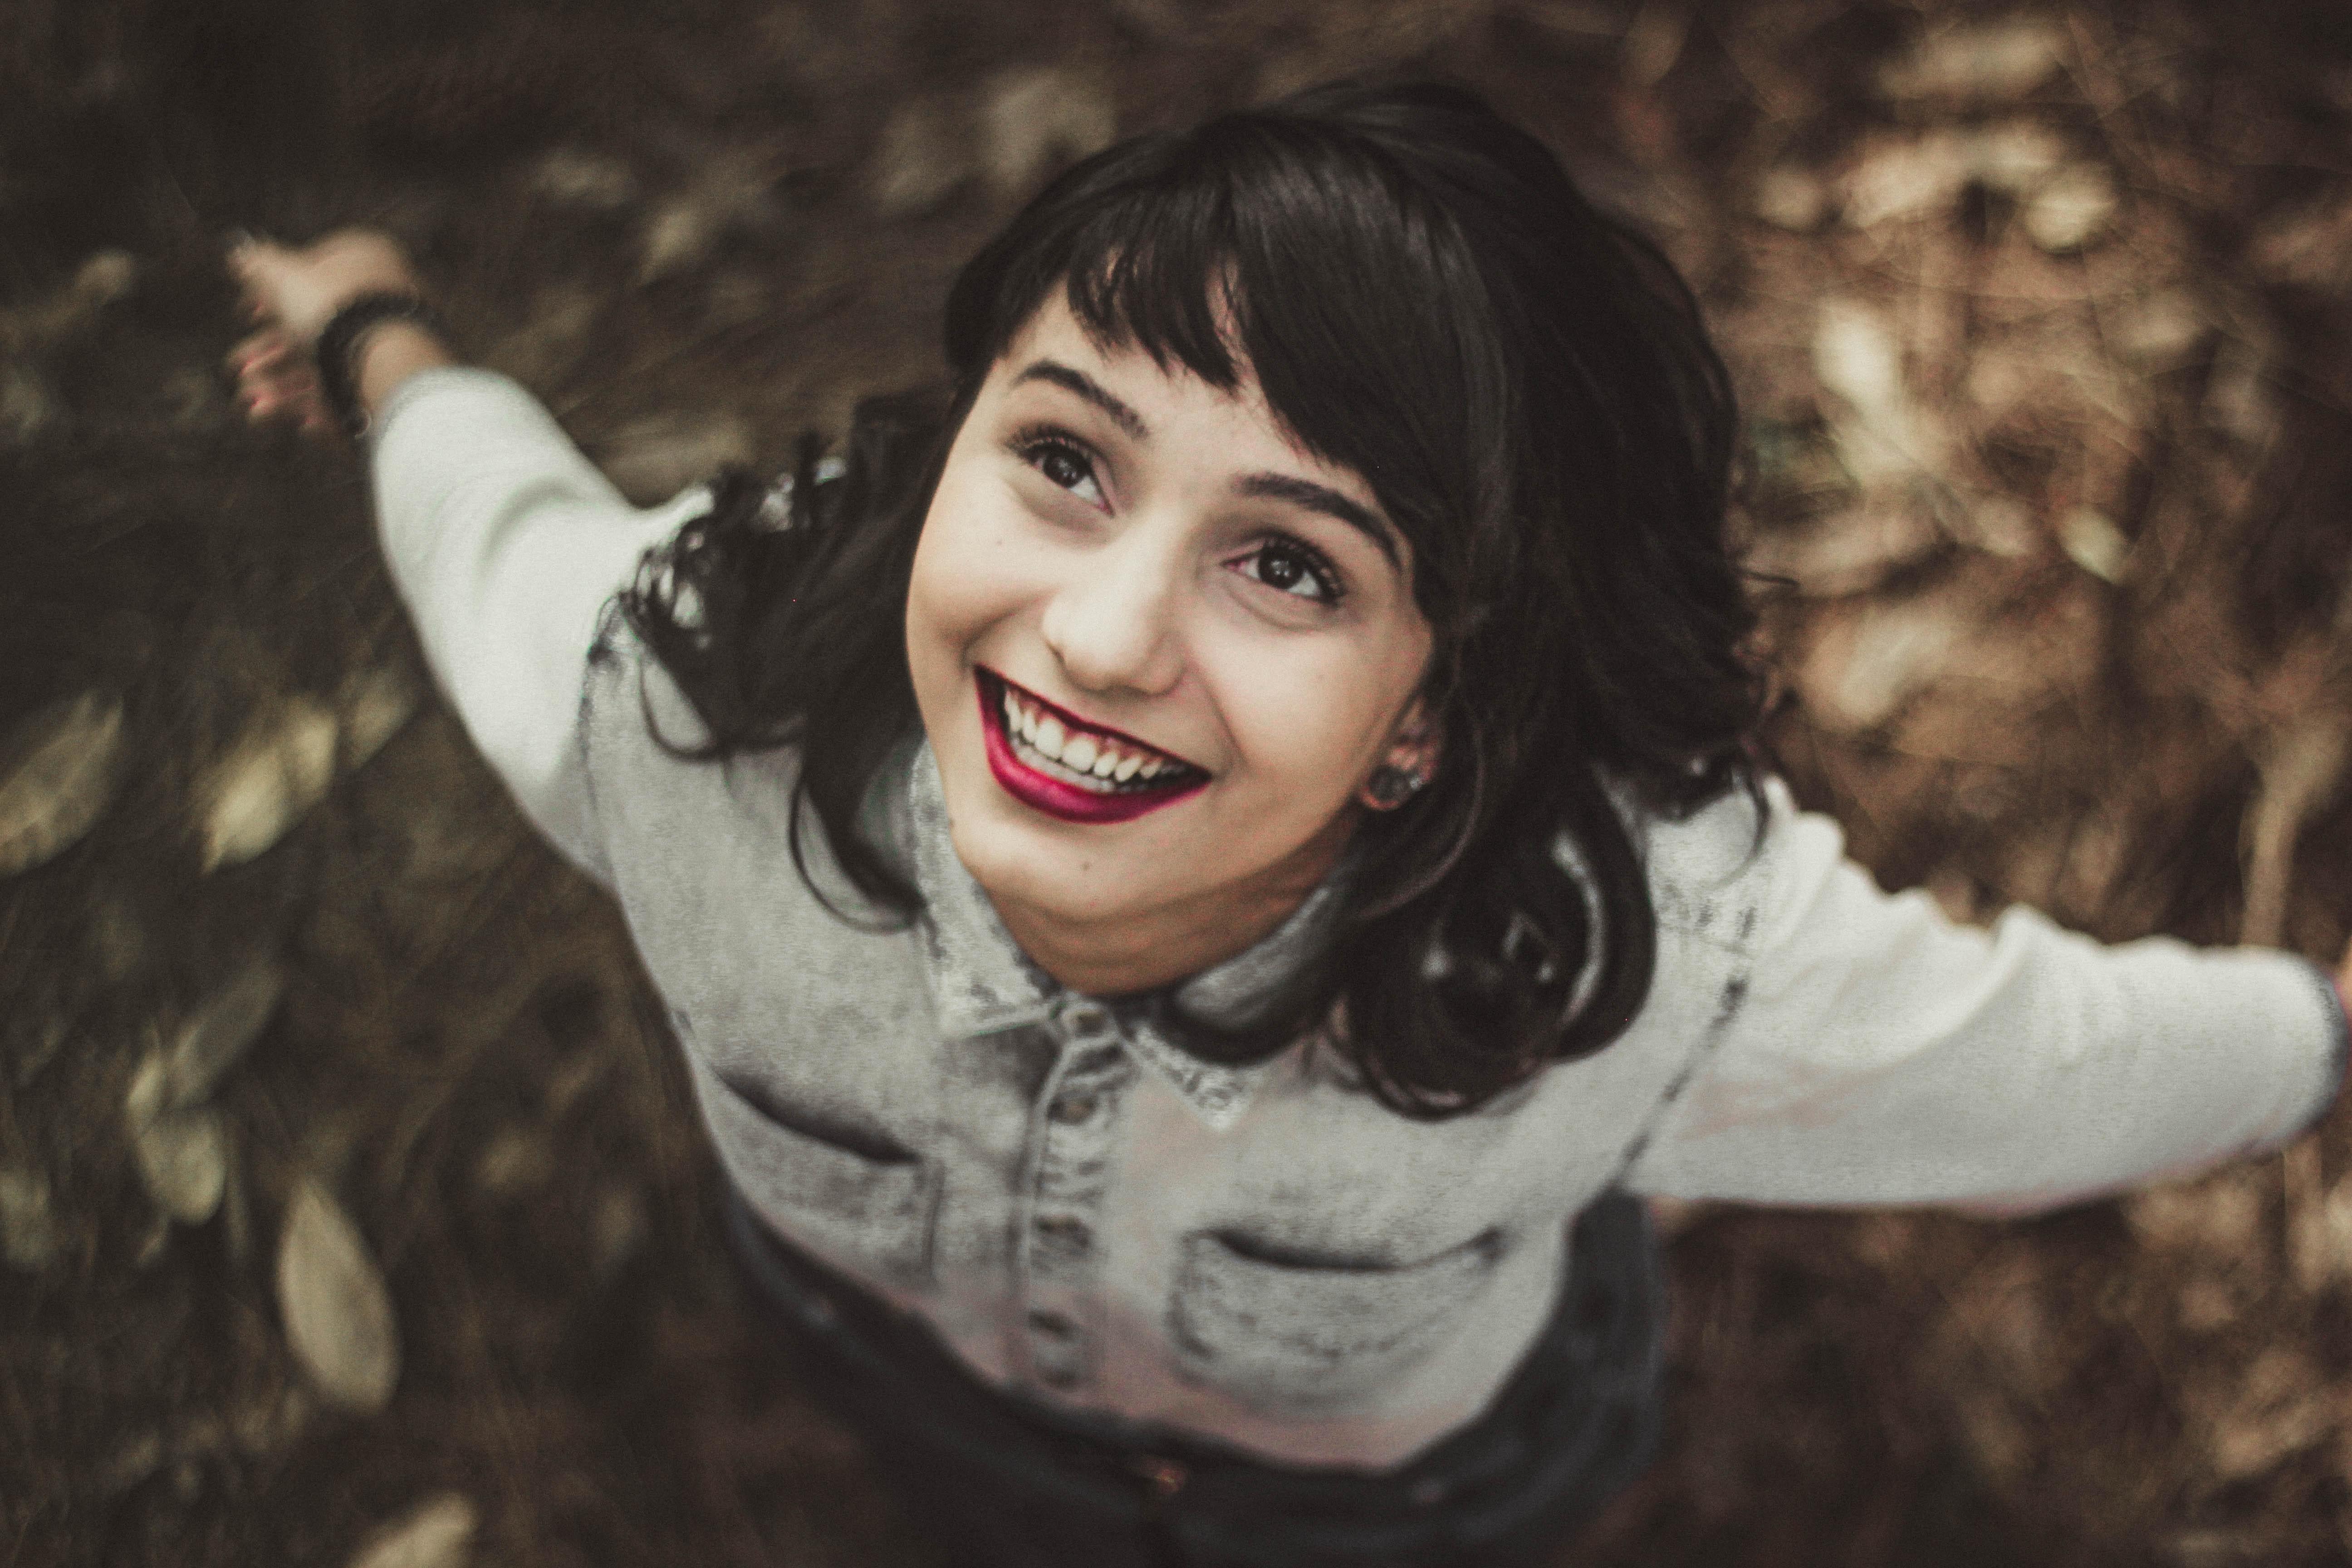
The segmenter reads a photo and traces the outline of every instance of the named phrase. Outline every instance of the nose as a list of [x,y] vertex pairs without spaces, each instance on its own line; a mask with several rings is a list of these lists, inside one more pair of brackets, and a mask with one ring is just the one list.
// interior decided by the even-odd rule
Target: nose
[[1181,679],[1184,661],[1177,625],[1183,574],[1175,543],[1149,527],[1138,527],[1073,561],[1070,574],[1046,604],[1042,621],[1042,637],[1075,685],[1090,691],[1127,690],[1146,695],[1164,694]]

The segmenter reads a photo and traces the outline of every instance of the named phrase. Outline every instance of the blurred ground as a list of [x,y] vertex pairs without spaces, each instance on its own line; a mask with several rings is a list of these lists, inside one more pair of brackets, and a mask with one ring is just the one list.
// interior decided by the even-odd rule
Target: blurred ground
[[[1054,0],[982,8],[928,0],[279,3],[10,0],[0,24],[0,1554],[27,1563],[926,1563],[848,1435],[811,1408],[757,1331],[715,1246],[707,1157],[623,933],[598,897],[530,841],[427,686],[375,554],[352,466],[239,427],[217,362],[238,331],[215,255],[231,224],[300,237],[335,221],[384,223],[415,245],[473,352],[534,386],[634,494],[652,499],[729,459],[780,464],[801,427],[836,428],[851,399],[930,375],[936,307],[950,268],[1055,165],[1108,138],[1346,71],[1415,63],[1470,79],[1553,140],[1593,191],[1655,232],[1701,289],[1742,384],[1754,441],[1740,526],[1769,588],[1774,747],[1804,800],[1835,811],[1889,884],[1924,882],[1963,919],[2024,899],[2094,931],[2339,949],[2352,909],[2347,508],[2352,475],[2352,14],[2335,3],[1962,5],[1580,0]],[[1563,1563],[2317,1564],[2352,1560],[2352,1144],[2343,1115],[2290,1152],[2192,1185],[2006,1226],[1939,1215],[1675,1213],[1675,1436],[1654,1475]]]

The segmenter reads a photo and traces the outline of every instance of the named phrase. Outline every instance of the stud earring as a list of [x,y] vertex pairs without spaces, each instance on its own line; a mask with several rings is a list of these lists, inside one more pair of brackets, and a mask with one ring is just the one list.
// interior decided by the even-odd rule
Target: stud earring
[[1390,764],[1384,764],[1375,769],[1365,785],[1363,795],[1366,804],[1373,809],[1383,811],[1395,809],[1409,801],[1428,782],[1423,773]]

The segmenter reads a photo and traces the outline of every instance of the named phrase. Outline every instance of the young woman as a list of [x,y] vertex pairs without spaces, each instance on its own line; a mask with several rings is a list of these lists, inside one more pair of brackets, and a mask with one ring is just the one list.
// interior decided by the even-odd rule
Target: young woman
[[1055,183],[961,273],[947,306],[948,389],[862,409],[841,459],[773,491],[737,478],[634,511],[511,381],[452,363],[396,248],[367,234],[234,256],[264,329],[237,353],[252,415],[362,427],[387,552],[441,681],[526,813],[620,902],[671,1016],[731,1185],[744,1266],[963,1561],[1309,1564],[1524,1561],[1556,1542],[1643,1463],[1655,1425],[1661,1295],[1637,1194],[1805,1203],[2051,1204],[2284,1142],[2328,1105],[2343,1070],[2345,1020],[2327,976],[2291,955],[2147,942],[2105,950],[2018,910],[1986,932],[1951,927],[1921,895],[1885,897],[1744,749],[1757,689],[1738,651],[1750,617],[1722,535],[1732,400],[1688,294],[1654,250],[1587,205],[1544,148],[1455,89],[1336,88],[1110,149]]

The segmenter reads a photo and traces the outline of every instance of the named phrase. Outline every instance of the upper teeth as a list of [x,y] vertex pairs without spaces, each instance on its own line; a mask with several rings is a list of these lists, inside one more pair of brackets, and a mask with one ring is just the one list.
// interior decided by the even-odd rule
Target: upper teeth
[[1087,731],[1070,732],[1056,715],[1044,711],[1021,698],[1008,686],[1003,691],[1003,708],[1008,730],[1037,752],[1071,772],[1120,784],[1138,777],[1149,780],[1176,764],[1112,738]]

